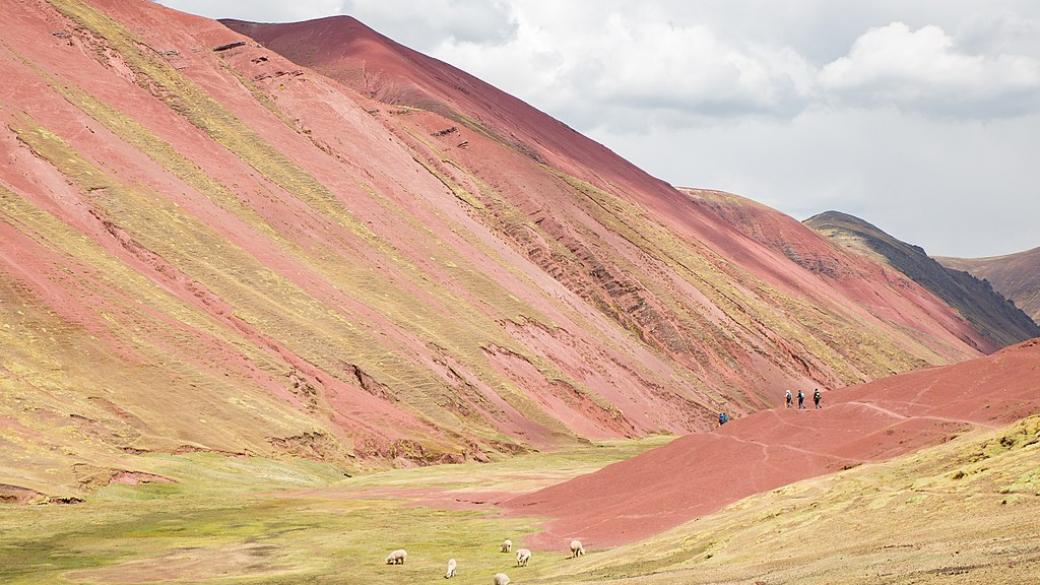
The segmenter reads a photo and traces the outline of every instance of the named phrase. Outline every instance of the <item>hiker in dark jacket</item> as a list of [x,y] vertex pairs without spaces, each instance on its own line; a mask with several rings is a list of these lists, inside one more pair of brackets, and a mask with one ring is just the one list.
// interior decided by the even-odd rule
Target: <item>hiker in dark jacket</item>
[[816,389],[814,393],[813,398],[815,405],[816,410],[821,408],[820,403],[821,403],[822,395],[819,389]]
[[729,419],[728,415],[724,412],[720,412],[719,417],[719,422],[720,426],[725,424],[727,423]]
[[797,395],[798,401],[798,408],[800,409],[804,409],[804,405],[805,395],[803,391],[799,390]]

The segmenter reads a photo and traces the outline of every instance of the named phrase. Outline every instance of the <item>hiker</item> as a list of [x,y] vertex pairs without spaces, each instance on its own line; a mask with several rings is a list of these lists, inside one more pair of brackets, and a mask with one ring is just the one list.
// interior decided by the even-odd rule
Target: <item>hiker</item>
[[791,390],[787,390],[785,396],[786,408],[790,408],[792,407],[793,397]]
[[797,395],[798,401],[798,408],[800,409],[804,409],[804,405],[805,395],[803,391],[799,390]]
[[728,415],[724,412],[720,412],[719,417],[719,422],[720,426],[725,424],[727,423],[729,419]]
[[816,389],[814,393],[813,398],[815,405],[816,410],[821,408],[820,404],[822,397],[822,395],[819,389]]

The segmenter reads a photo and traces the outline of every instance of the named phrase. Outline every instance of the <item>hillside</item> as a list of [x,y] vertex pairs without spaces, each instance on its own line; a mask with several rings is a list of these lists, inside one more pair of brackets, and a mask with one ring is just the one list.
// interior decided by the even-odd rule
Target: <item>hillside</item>
[[988,280],[995,290],[1014,302],[1021,309],[1032,317],[1036,321],[1040,321],[1040,247],[1011,255],[981,258],[959,258],[939,257],[935,259],[949,269],[959,271],[966,271],[977,278]]
[[1030,316],[1011,303],[988,283],[962,271],[949,269],[927,255],[922,248],[900,241],[868,222],[844,213],[830,211],[805,219],[805,224],[842,246],[878,260],[898,270],[954,307],[983,335],[993,343],[1003,346],[1040,336],[1040,329]]
[[562,562],[540,573],[537,582],[567,585],[631,582],[647,585],[742,583],[795,583],[811,585],[873,585],[879,583],[906,585],[979,585],[989,583],[1032,585],[1040,571],[1040,526],[1033,520],[1040,511],[1040,476],[1036,472],[1040,454],[1040,417],[1033,417],[999,430],[974,434],[881,464],[860,466],[854,469],[804,481],[742,500],[712,515],[685,524],[652,539],[587,556],[578,562]]
[[0,297],[0,478],[5,500],[73,502],[112,482],[145,481],[148,458],[203,453],[216,457],[301,458],[334,463],[344,469],[488,460],[604,439],[707,429],[719,409],[748,414],[771,404],[779,387],[839,387],[921,367],[958,361],[995,348],[937,297],[905,279],[879,279],[866,273],[841,286],[741,233],[676,190],[531,107],[451,67],[406,49],[346,17],[272,27],[230,23],[257,36],[266,47],[212,20],[186,15],[143,0],[55,0],[5,4],[5,30],[0,49]]
[[[262,24],[228,20],[223,22],[294,61],[313,68],[376,100],[426,110],[427,116],[394,115],[388,120],[400,135],[445,138],[429,147],[426,162],[456,182],[490,182],[498,193],[520,203],[540,230],[534,239],[493,206],[481,214],[534,261],[556,276],[574,270],[600,275],[602,266],[611,269],[607,276],[636,274],[636,283],[620,278],[608,283],[563,282],[584,297],[599,287],[638,294],[638,303],[667,294],[668,285],[645,286],[654,279],[653,269],[641,273],[642,265],[621,262],[589,234],[577,232],[567,224],[587,224],[590,219],[613,228],[623,238],[610,244],[635,245],[646,259],[672,264],[665,269],[693,270],[694,281],[706,278],[696,267],[703,261],[684,257],[689,251],[748,270],[772,288],[829,309],[833,303],[867,309],[867,321],[879,318],[891,325],[946,339],[951,331],[959,340],[985,352],[997,347],[967,331],[958,316],[950,319],[949,308],[928,293],[906,283],[857,279],[856,286],[836,292],[760,244],[749,240],[669,186],[639,170],[610,151],[528,105],[448,65],[397,44],[348,17],[333,17],[305,23]],[[654,314],[631,319],[618,315],[627,329],[636,329],[644,339],[662,335],[659,317],[671,317],[668,305],[687,303],[684,293],[675,298],[653,303]],[[568,189],[558,195],[541,174],[556,167],[596,186],[596,193],[578,189],[577,194],[593,200],[575,209]],[[578,265],[560,266],[560,255],[537,242],[554,237],[577,256]],[[552,214],[543,200],[531,199],[533,194],[550,197]],[[712,283],[719,293],[731,294],[723,283]],[[713,304],[728,304],[708,293]],[[727,270],[726,279],[742,280]],[[529,192],[532,184],[540,185],[534,194]],[[676,242],[688,250],[675,250]],[[934,347],[934,341],[918,339]],[[792,318],[790,306],[783,311]],[[666,241],[681,235],[679,242]],[[612,217],[599,217],[606,210]],[[804,364],[813,371],[817,364]],[[621,202],[606,195],[621,196]],[[936,323],[943,331],[930,329]]]
[[542,546],[577,536],[601,546],[614,546],[646,538],[693,519],[708,515],[735,501],[798,481],[892,458],[947,441],[972,429],[1002,426],[1040,412],[1040,340],[1031,340],[993,355],[950,366],[927,369],[824,394],[822,409],[776,409],[755,413],[709,433],[695,433],[644,454],[581,477],[506,501],[503,505],[516,514],[551,517],[545,532],[530,541]]
[[[920,285],[948,302],[966,316],[980,336],[987,339],[991,347],[999,347],[1034,337],[1040,331],[983,283],[959,274],[946,275],[941,268],[915,248],[898,241],[872,226],[849,216],[843,218],[832,213],[812,218],[804,223],[762,204],[740,196],[715,190],[680,188],[683,193],[748,237],[782,254],[798,265],[814,273],[879,314],[888,311],[897,314],[904,310],[889,298],[876,294],[869,288],[872,283],[884,282],[910,290],[914,288],[912,278]],[[892,256],[892,260],[874,248]]]

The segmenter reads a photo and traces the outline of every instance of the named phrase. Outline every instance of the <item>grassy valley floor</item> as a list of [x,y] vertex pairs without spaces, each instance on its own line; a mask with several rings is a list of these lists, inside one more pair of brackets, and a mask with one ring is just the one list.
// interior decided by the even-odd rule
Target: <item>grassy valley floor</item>
[[[482,583],[514,563],[513,556],[497,552],[498,543],[509,537],[521,548],[525,535],[538,531],[537,519],[503,518],[486,499],[532,490],[588,472],[668,442],[668,436],[635,441],[612,442],[561,452],[532,454],[496,463],[453,465],[395,470],[347,478],[336,468],[308,461],[285,462],[258,458],[231,458],[208,454],[149,456],[149,471],[177,482],[107,486],[83,503],[72,505],[0,505],[0,582],[9,585],[71,583],[217,583],[226,584],[351,583],[386,584],[432,582],[442,578],[449,556],[459,560],[458,583]],[[406,565],[389,567],[382,563],[386,553],[401,546],[410,552]],[[531,574],[565,562],[563,551],[553,559],[542,553],[529,570]]]
[[[529,567],[515,570],[513,556],[497,552],[497,544],[509,536],[517,549],[538,529],[538,519],[501,516],[490,501],[573,477],[668,441],[664,438],[597,445],[566,452],[534,454],[507,461],[389,471],[348,478],[335,469],[316,463],[227,458],[201,454],[153,458],[154,473],[177,479],[177,484],[110,485],[81,505],[0,506],[0,583],[44,583],[399,584],[440,582],[448,557],[459,560],[458,584],[489,583],[494,572],[505,571],[516,584],[831,583],[1035,583],[1040,566],[1040,417],[1033,417],[1000,430],[977,432],[906,457],[801,482],[738,502],[715,514],[689,523],[647,541],[602,551],[593,547],[580,560],[567,560],[564,542],[558,551],[536,551]],[[381,564],[386,553],[399,546],[409,550],[408,564],[392,567]]]

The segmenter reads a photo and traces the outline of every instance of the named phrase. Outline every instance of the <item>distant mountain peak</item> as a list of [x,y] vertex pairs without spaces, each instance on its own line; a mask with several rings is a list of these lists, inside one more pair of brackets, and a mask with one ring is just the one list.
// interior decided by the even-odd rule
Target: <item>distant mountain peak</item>
[[1040,322],[1040,246],[1023,252],[998,256],[978,258],[936,258],[939,262],[950,269],[964,271],[990,282],[994,289],[1013,301],[1020,308],[1036,321]]
[[999,346],[1005,346],[1040,335],[1040,329],[1030,316],[1001,295],[1000,290],[966,272],[949,268],[957,263],[949,259],[946,266],[930,257],[922,247],[901,241],[871,223],[850,214],[829,210],[805,220],[805,224],[839,244],[891,266],[934,293],[955,308],[984,335]]

